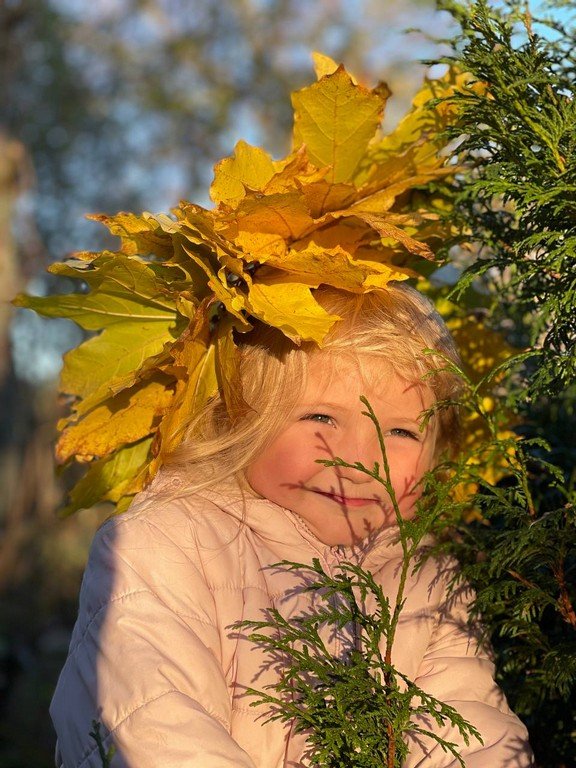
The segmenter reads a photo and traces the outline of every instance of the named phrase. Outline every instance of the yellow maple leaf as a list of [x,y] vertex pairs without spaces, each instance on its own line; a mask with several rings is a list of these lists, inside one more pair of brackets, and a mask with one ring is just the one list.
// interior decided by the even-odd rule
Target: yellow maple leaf
[[118,236],[121,241],[121,251],[127,255],[148,254],[153,253],[161,257],[171,258],[172,246],[170,235],[162,227],[158,218],[146,212],[138,215],[131,213],[122,212],[111,216],[103,214],[90,214],[87,218],[104,224],[112,234]]
[[328,166],[331,170],[327,177],[332,183],[345,182],[351,179],[381,121],[386,99],[368,89],[356,84],[343,68],[339,67],[334,73],[325,76],[318,82],[293,94],[292,101],[295,110],[293,139],[294,147],[305,146],[310,160],[319,167]]
[[369,288],[382,288],[392,280],[406,279],[406,274],[387,265],[373,260],[363,261],[352,257],[348,251],[339,245],[328,248],[312,241],[305,245],[299,245],[280,258],[268,258],[267,264],[289,274],[292,281],[295,277],[300,282],[311,287],[317,287],[322,283],[353,292],[361,292]]
[[258,197],[248,196],[240,202],[234,212],[229,215],[220,217],[217,229],[229,239],[234,242],[239,232],[246,232],[268,234],[273,234],[288,241],[298,240],[309,229],[314,226],[314,222],[306,206],[301,194],[295,192],[277,193]]
[[414,175],[407,174],[407,167],[403,166],[402,173],[388,178],[386,186],[371,193],[365,188],[363,198],[348,207],[350,211],[358,210],[376,213],[381,215],[392,210],[398,198],[408,190],[427,184],[431,179],[435,179],[454,173],[452,168],[435,169],[433,172]]
[[263,192],[269,194],[298,191],[305,185],[324,179],[329,172],[330,168],[319,168],[310,161],[305,146],[301,146],[282,159],[274,161],[275,173],[266,185]]
[[276,172],[272,158],[261,148],[251,146],[243,141],[236,144],[233,157],[225,158],[215,165],[214,178],[210,191],[211,199],[216,203],[225,203],[229,205],[236,205],[245,195],[247,190],[260,191],[264,189]]
[[434,253],[429,245],[413,236],[405,229],[394,224],[391,215],[375,213],[371,211],[364,211],[361,206],[327,214],[329,218],[351,217],[358,218],[376,232],[384,243],[392,247],[396,244],[400,245],[413,255],[429,260],[434,260]]
[[233,335],[234,327],[232,323],[224,320],[219,323],[216,333],[215,344],[215,361],[217,381],[225,402],[230,418],[233,424],[239,416],[245,414],[247,407],[243,397],[243,389],[240,375],[239,354]]
[[311,181],[301,186],[301,193],[309,211],[311,216],[315,219],[321,218],[325,213],[347,207],[357,199],[358,195],[357,189],[351,184],[340,183],[336,184],[331,184],[325,179],[315,181]]
[[218,390],[218,382],[216,373],[214,345],[210,343],[210,307],[212,300],[208,299],[199,306],[195,320],[171,348],[172,362],[163,367],[165,372],[176,377],[173,400],[170,409],[163,418],[157,430],[153,447],[155,456],[148,470],[148,477],[152,477],[168,455],[178,446],[184,437],[191,418]]
[[299,282],[290,282],[288,278],[285,282],[274,281],[269,283],[262,281],[254,282],[249,297],[251,313],[265,323],[279,329],[288,337],[297,343],[304,341],[314,341],[320,345],[338,317],[327,313],[314,298],[309,287]]
[[[315,72],[318,80],[327,75],[333,74],[338,69],[339,65],[334,59],[320,52],[316,51],[312,53],[312,58]],[[350,75],[353,82],[356,84],[356,80]]]
[[135,390],[123,391],[114,397],[108,399],[106,403],[95,408],[77,423],[64,429],[57,442],[56,455],[58,462],[64,463],[74,456],[81,463],[104,457],[125,445],[137,442],[151,434],[171,403],[172,393],[164,381],[152,381]]
[[[456,91],[462,91],[469,88],[477,90],[482,88],[481,84],[472,83],[469,75],[450,68],[443,77],[427,79],[415,96],[411,108],[390,134],[381,136],[370,144],[354,176],[354,182],[358,187],[378,188],[384,179],[388,179],[393,183],[405,177],[419,175],[426,171],[432,175],[446,165],[446,158],[441,152],[444,141],[444,131],[457,117],[457,108],[448,101],[443,101]],[[431,99],[438,99],[433,110],[428,106]],[[457,169],[453,165],[450,172],[454,173]],[[442,173],[448,172],[445,168]]]
[[271,258],[281,258],[287,253],[287,244],[285,239],[282,235],[275,233],[246,231],[235,227],[230,227],[229,232],[231,237],[233,235],[235,245],[245,253],[248,260],[264,264]]

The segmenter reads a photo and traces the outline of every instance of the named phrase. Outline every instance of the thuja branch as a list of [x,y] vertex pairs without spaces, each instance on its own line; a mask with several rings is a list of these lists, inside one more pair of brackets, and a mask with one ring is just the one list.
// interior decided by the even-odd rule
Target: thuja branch
[[[529,425],[521,424],[517,431],[528,436],[522,437],[506,429],[500,404],[495,400],[493,411],[475,409],[485,423],[486,443],[462,458],[458,466],[446,466],[453,471],[448,481],[432,489],[432,495],[442,500],[444,514],[435,520],[435,534],[442,543],[442,550],[458,557],[465,580],[474,587],[476,595],[471,611],[481,616],[495,645],[498,678],[513,708],[528,721],[539,764],[551,768],[573,764],[576,747],[575,735],[565,727],[574,717],[576,618],[576,537],[575,492],[570,478],[573,471],[573,453],[568,420],[565,467],[552,463],[560,454],[552,453],[549,442],[539,435],[530,438]],[[463,480],[465,485],[477,487],[473,505],[462,515],[461,505],[450,499],[450,483],[455,490]],[[498,458],[498,464],[486,467],[483,462]],[[464,397],[464,406],[471,409],[475,406]]]
[[528,13],[519,16],[517,0],[497,4],[479,0],[467,4],[456,0],[438,0],[438,7],[451,13],[462,29],[448,41],[453,51],[442,60],[460,68],[486,87],[450,97],[459,116],[450,130],[452,138],[459,138],[458,161],[469,170],[457,177],[452,190],[454,206],[449,215],[465,233],[470,233],[479,246],[479,258],[467,270],[456,288],[462,295],[480,274],[493,289],[498,281],[493,310],[500,318],[515,319],[516,331],[523,329],[534,350],[533,376],[525,383],[531,397],[561,393],[576,377],[576,299],[573,278],[576,255],[575,201],[576,143],[574,128],[576,119],[574,29],[539,19],[535,26]]
[[413,565],[412,558],[420,543],[424,531],[422,528],[422,535],[411,539],[408,533],[407,526],[401,514],[392,481],[383,432],[375,413],[367,398],[361,396],[361,401],[367,409],[363,414],[370,418],[376,431],[384,470],[384,477],[380,476],[377,465],[372,473],[367,473],[382,484],[392,503],[397,524],[399,529],[403,556],[398,589],[395,602],[394,609],[386,644],[386,662],[391,663],[391,650],[404,599],[405,588],[409,570]]
[[327,466],[356,469],[372,478],[382,485],[393,509],[399,532],[399,541],[401,545],[403,555],[398,588],[389,629],[386,636],[386,648],[385,659],[389,664],[391,660],[391,651],[400,614],[402,608],[406,583],[409,571],[414,564],[413,559],[427,530],[426,526],[415,527],[411,522],[403,519],[399,506],[396,494],[392,483],[384,436],[381,426],[371,405],[365,396],[361,396],[360,400],[367,410],[361,413],[372,421],[377,437],[382,460],[383,475],[381,474],[379,462],[375,462],[372,469],[368,469],[360,462],[350,463],[338,457],[330,460],[319,460],[319,462]]
[[[480,740],[477,730],[462,718],[454,708],[430,696],[387,662],[381,651],[394,620],[389,601],[370,573],[351,563],[343,563],[333,575],[326,574],[317,558],[310,565],[285,561],[272,566],[302,573],[304,590],[323,597],[322,606],[286,621],[277,610],[271,610],[265,620],[241,622],[234,627],[240,630],[249,629],[248,639],[267,650],[277,662],[279,681],[264,691],[248,690],[256,698],[251,706],[266,705],[270,711],[268,719],[292,722],[296,732],[307,732],[311,765],[329,768],[399,768],[409,751],[403,736],[412,733],[433,739],[464,767],[456,745],[421,726],[413,718],[417,715],[426,715],[440,726],[448,723],[457,729],[466,744],[473,738]],[[356,646],[341,658],[333,656],[323,638],[352,622],[357,630]],[[371,595],[376,607],[370,614],[362,608]]]

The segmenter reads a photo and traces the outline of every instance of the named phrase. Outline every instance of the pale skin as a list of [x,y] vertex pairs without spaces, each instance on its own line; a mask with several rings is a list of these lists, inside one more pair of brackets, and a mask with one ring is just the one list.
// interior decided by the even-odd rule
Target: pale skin
[[382,457],[374,425],[362,412],[365,408],[360,401],[362,394],[370,402],[383,432],[391,479],[400,513],[404,519],[412,518],[421,490],[421,479],[434,463],[434,431],[430,425],[423,428],[422,413],[434,403],[433,393],[423,384],[409,382],[393,373],[381,374],[382,361],[359,357],[358,362],[318,355],[310,369],[303,397],[269,447],[248,466],[245,478],[256,493],[297,514],[320,541],[328,545],[355,544],[397,521],[393,506],[383,486],[360,470],[319,464],[317,460],[339,457],[350,463],[360,462],[371,470],[375,461],[382,465]]

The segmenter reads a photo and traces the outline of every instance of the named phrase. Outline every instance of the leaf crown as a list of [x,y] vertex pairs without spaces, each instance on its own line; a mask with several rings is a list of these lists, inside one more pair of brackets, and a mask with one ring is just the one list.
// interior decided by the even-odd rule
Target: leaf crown
[[71,492],[64,514],[108,500],[122,510],[151,479],[182,438],[182,425],[219,391],[229,399],[237,339],[259,322],[275,327],[297,344],[307,340],[320,344],[338,318],[326,312],[314,298],[314,290],[321,284],[356,293],[385,289],[388,282],[432,272],[434,242],[448,233],[441,219],[442,197],[430,191],[434,183],[454,173],[454,165],[447,162],[443,132],[456,119],[456,108],[445,98],[469,86],[469,77],[450,69],[443,77],[426,80],[405,117],[389,135],[382,132],[381,123],[390,92],[383,82],[371,89],[359,84],[346,70],[327,57],[315,53],[317,82],[291,95],[294,112],[293,148],[284,159],[274,160],[264,150],[239,141],[232,156],[217,162],[210,194],[215,207],[209,209],[184,201],[168,215],[122,213],[91,216],[121,240],[118,251],[78,252],[69,260],[51,265],[50,273],[81,280],[88,290],[52,297],[19,296],[14,302],[48,316],[69,318],[93,334],[65,356],[59,389],[70,399],[69,413],[58,423],[57,461],[62,464],[81,463],[87,470]]

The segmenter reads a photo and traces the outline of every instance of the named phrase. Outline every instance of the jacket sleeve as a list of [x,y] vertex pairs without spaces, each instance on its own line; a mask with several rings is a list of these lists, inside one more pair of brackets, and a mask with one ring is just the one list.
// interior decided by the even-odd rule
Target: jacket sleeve
[[145,519],[135,517],[107,522],[96,536],[82,585],[79,614],[68,656],[51,705],[51,715],[58,735],[57,762],[66,768],[102,768],[95,740],[89,735],[95,721],[101,722],[105,751],[112,744],[115,750],[111,768],[255,768],[251,759],[230,736],[231,702],[220,657],[220,643],[213,599],[194,554],[196,550],[184,527],[165,536]]
[[[494,681],[494,666],[485,647],[479,641],[479,633],[470,623],[468,611],[473,591],[462,584],[447,597],[445,593],[439,609],[435,628],[415,682],[421,689],[443,702],[454,707],[461,716],[479,731],[482,742],[471,736],[468,746],[456,727],[445,724],[443,728],[423,717],[418,721],[420,726],[437,734],[447,741],[454,743],[467,768],[527,768],[534,764],[525,726],[509,708],[503,693]],[[409,738],[410,754],[404,768],[460,768],[460,763],[434,740],[412,733]]]

